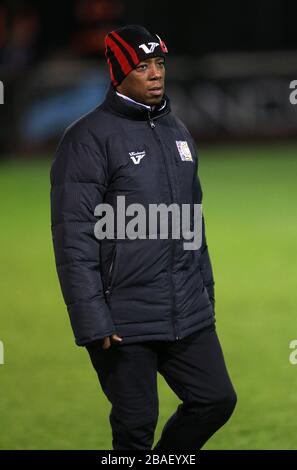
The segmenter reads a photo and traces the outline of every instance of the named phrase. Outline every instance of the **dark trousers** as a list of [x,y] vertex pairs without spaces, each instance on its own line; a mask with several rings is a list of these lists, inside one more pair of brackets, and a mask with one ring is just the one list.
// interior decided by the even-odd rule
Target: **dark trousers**
[[197,451],[230,417],[236,404],[236,395],[229,377],[214,324],[213,325],[174,342],[162,341],[152,341],[134,344],[113,344],[108,350],[103,350],[101,345],[86,346],[99,379],[102,389],[112,406],[110,417],[113,440],[113,450],[139,449],[148,450],[152,448],[158,417],[157,371],[163,376],[170,387],[182,402],[164,426],[160,440],[154,448],[158,451],[177,450]]

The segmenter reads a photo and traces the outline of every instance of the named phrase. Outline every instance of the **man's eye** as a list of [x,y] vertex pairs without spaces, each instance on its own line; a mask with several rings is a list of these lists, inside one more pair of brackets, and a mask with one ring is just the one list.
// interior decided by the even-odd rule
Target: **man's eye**
[[145,70],[146,69],[146,65],[141,65],[136,68],[139,70]]

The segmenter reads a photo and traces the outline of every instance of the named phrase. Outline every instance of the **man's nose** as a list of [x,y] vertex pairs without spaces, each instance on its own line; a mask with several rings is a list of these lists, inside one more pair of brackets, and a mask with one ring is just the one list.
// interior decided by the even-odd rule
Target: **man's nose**
[[156,64],[151,64],[150,69],[150,73],[149,78],[152,80],[156,80],[161,78],[162,76],[161,71]]

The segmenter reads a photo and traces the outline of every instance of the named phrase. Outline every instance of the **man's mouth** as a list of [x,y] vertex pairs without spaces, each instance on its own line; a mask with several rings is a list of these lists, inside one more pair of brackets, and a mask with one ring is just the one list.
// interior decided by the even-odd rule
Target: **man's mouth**
[[154,95],[155,96],[159,96],[163,94],[163,87],[154,87],[148,90],[150,94]]

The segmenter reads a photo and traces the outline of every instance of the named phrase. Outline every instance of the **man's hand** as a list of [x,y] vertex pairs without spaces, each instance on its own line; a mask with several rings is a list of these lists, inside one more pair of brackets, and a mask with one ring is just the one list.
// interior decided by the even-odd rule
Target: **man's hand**
[[112,342],[121,342],[122,340],[122,338],[115,334],[111,335],[113,336],[108,336],[104,338],[103,339],[103,343],[102,348],[105,349],[109,349],[111,346]]

